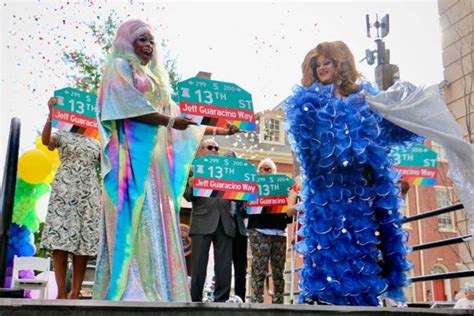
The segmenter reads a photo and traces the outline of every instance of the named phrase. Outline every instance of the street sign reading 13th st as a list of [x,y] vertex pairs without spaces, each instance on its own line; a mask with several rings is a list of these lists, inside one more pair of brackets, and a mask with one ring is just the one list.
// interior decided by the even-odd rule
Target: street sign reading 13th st
[[200,158],[196,158],[193,163],[193,172],[194,176],[193,189],[194,196],[209,197],[215,197],[234,200],[254,200],[258,192],[258,186],[255,181],[256,175],[256,167],[244,159],[209,155]]
[[89,137],[98,138],[98,130],[96,116],[96,95],[77,89],[68,87],[54,91],[54,96],[57,98],[58,102],[53,109],[53,127],[63,130],[82,134]]
[[178,83],[178,97],[180,110],[182,114],[199,124],[222,127],[226,127],[228,121],[243,130],[252,131],[256,129],[254,109],[251,94],[245,90],[233,83],[215,81],[202,78],[191,78]]
[[404,179],[408,181],[410,184],[428,186],[436,184],[437,172],[437,153],[425,146],[417,144],[408,150],[399,146],[394,146],[390,154],[393,161],[393,167],[399,171]]

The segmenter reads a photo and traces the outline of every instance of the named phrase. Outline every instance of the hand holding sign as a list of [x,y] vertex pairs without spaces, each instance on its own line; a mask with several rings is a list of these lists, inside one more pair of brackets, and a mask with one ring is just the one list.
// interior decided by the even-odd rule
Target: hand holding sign
[[[201,78],[192,78],[178,83],[178,92],[179,106],[182,114],[196,122],[203,125],[222,127],[226,128],[228,121],[236,127],[242,130],[252,131],[256,129],[255,118],[251,94],[233,83],[215,81]],[[230,133],[234,134],[239,131],[229,128]]]
[[48,101],[48,106],[50,114],[50,115],[52,114],[54,105],[55,105],[59,102],[58,101],[56,97],[51,97]]
[[228,131],[229,129],[229,134],[227,135],[233,135],[237,133],[244,132],[242,131],[235,125],[230,122],[227,121],[226,123],[227,125]]

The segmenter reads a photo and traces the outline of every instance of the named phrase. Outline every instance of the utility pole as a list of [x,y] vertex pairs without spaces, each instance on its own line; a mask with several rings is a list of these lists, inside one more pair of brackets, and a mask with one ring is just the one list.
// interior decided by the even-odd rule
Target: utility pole
[[371,29],[372,27],[376,29],[376,37],[375,42],[377,47],[375,50],[365,49],[366,57],[360,61],[367,60],[368,65],[373,65],[375,62],[375,55],[376,57],[377,65],[375,68],[375,80],[380,90],[385,90],[394,84],[394,82],[400,78],[398,65],[390,64],[390,50],[385,48],[385,44],[383,40],[389,33],[389,14],[386,15],[379,21],[378,15],[376,15],[376,21],[371,25],[369,16],[367,13],[366,18],[367,37],[371,38]]

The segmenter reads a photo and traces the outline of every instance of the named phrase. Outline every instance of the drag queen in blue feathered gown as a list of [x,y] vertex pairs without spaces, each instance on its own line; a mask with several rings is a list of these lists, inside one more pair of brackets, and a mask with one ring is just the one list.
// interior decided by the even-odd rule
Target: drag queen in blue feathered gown
[[390,146],[423,141],[421,137],[397,126],[382,118],[381,114],[371,111],[366,101],[366,94],[375,93],[375,89],[367,82],[355,83],[360,78],[355,68],[353,55],[343,42],[328,42],[320,44],[308,53],[303,64],[303,86],[296,87],[293,95],[285,104],[286,122],[290,143],[300,163],[303,181],[301,196],[303,203],[302,227],[299,233],[304,239],[297,244],[297,250],[304,255],[304,261],[300,281],[300,301],[342,305],[376,306],[384,295],[403,302],[403,288],[409,282],[406,273],[412,266],[406,259],[408,251],[406,234],[402,229],[402,216],[398,210],[403,200],[399,199],[398,174],[393,168],[389,156]]

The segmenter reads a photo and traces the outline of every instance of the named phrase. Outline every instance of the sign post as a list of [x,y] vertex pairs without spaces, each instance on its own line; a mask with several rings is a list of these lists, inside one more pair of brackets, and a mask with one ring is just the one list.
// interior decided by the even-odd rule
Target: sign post
[[255,116],[251,94],[234,83],[223,82],[194,77],[178,83],[178,93],[179,105],[181,113],[199,124],[222,127],[226,127],[228,122],[233,124],[242,130],[252,131],[256,130]]

